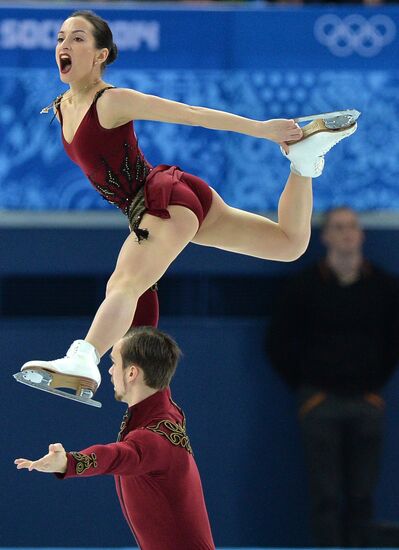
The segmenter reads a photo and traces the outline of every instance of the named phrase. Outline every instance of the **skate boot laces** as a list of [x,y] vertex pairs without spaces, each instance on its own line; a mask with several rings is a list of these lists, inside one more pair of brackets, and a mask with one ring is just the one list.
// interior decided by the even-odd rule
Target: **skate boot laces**
[[71,345],[68,350],[65,357],[68,358],[72,358],[79,354],[87,355],[98,365],[100,358],[97,351],[93,345],[88,342],[84,340],[75,340]]
[[77,354],[79,351],[79,350],[81,347],[80,341],[74,341],[69,348],[66,354],[66,357],[70,358]]

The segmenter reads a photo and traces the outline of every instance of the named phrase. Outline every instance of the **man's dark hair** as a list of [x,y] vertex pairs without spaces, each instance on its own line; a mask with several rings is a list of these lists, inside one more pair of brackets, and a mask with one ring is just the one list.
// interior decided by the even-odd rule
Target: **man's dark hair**
[[111,64],[117,58],[118,50],[116,45],[113,41],[113,37],[112,32],[107,22],[92,11],[88,10],[75,11],[70,17],[79,17],[83,18],[92,24],[93,28],[93,35],[97,49],[107,48],[109,52],[108,56],[101,69],[105,69],[105,65]]
[[133,364],[141,368],[144,374],[144,381],[149,387],[160,390],[168,387],[176,369],[179,360],[181,356],[181,351],[176,342],[168,335],[153,327],[134,327],[123,337],[120,351],[124,370]]

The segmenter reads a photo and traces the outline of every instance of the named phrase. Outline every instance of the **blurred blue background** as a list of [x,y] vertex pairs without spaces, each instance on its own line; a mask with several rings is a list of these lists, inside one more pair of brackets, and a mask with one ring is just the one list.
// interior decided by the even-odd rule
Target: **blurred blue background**
[[[70,451],[115,439],[124,408],[114,402],[104,363],[104,381],[97,395],[104,408],[97,410],[16,385],[11,376],[23,362],[34,357],[49,358],[63,355],[71,340],[84,336],[127,232],[123,217],[107,206],[62,151],[58,122],[37,113],[64,89],[57,77],[53,49],[59,24],[76,7],[91,7],[111,22],[121,55],[107,75],[108,81],[181,101],[232,111],[253,118],[290,117],[353,107],[363,111],[357,134],[329,153],[324,176],[314,184],[316,211],[344,203],[364,212],[379,211],[374,219],[367,214],[367,256],[394,273],[399,274],[398,190],[399,150],[398,7],[327,6],[321,7],[198,6],[90,5],[74,3],[0,6],[0,345],[2,352],[1,391],[0,547],[124,547],[134,545],[119,508],[112,478],[60,482],[49,476],[15,471],[14,457],[42,455],[49,442],[61,441]],[[316,228],[308,253],[298,262],[279,265],[189,245],[160,283],[161,328],[173,334],[185,353],[172,387],[174,398],[186,411],[191,439],[202,478],[215,540],[218,546],[310,546],[307,488],[293,398],[272,371],[263,347],[273,300],[284,278],[321,255]],[[207,179],[232,205],[258,212],[274,211],[289,167],[273,144],[240,135],[140,121],[136,126],[142,149],[151,163],[174,163]],[[399,441],[397,437],[399,376],[394,377],[386,391],[388,406],[384,460],[377,497],[376,519],[394,521],[399,518]]]

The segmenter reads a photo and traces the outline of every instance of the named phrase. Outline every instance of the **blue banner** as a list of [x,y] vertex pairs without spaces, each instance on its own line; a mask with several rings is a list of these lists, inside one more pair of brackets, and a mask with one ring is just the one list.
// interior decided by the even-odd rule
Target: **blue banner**
[[[349,204],[360,210],[399,208],[398,174],[399,142],[396,128],[399,115],[399,70],[398,7],[293,7],[252,8],[244,7],[190,8],[186,6],[164,9],[90,6],[109,21],[120,51],[118,59],[108,70],[106,79],[112,83],[188,103],[226,110],[255,119],[290,117],[349,108],[362,110],[358,131],[352,138],[341,143],[327,156],[325,174],[316,184],[315,205],[319,211],[340,204]],[[2,106],[0,113],[0,209],[91,209],[108,208],[62,150],[59,123],[49,124],[51,116],[39,116],[39,111],[66,87],[59,81],[54,56],[56,35],[62,22],[72,11],[64,6],[30,6],[0,7],[0,94]],[[150,122],[137,122],[136,127],[142,149],[151,163],[174,163],[204,178],[232,205],[254,211],[274,210],[288,171],[288,164],[274,144],[237,134]]]

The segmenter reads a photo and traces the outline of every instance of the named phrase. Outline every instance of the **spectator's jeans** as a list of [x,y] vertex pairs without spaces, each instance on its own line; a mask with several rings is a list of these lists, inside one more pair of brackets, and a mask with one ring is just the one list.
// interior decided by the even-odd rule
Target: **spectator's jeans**
[[384,408],[384,401],[376,394],[367,394],[355,397],[339,396],[325,393],[312,387],[302,387],[299,391],[299,415],[309,475],[314,542],[316,546],[345,546],[356,547],[367,546],[368,531],[372,517],[372,501],[378,475],[381,450]]

